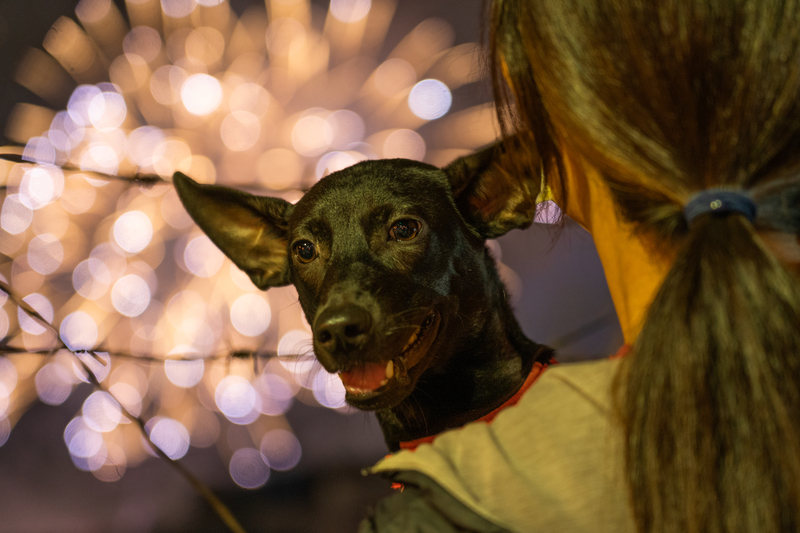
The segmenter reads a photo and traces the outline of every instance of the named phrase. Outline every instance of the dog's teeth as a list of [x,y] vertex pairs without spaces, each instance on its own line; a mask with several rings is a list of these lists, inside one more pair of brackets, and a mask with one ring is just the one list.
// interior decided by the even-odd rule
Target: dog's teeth
[[385,379],[380,382],[380,386],[384,386],[388,383],[388,379]]
[[415,332],[409,339],[403,349],[404,352],[406,350],[414,344],[417,339],[417,333]]
[[393,361],[390,360],[387,365],[386,368],[385,373],[387,380],[390,379],[394,376],[394,365]]

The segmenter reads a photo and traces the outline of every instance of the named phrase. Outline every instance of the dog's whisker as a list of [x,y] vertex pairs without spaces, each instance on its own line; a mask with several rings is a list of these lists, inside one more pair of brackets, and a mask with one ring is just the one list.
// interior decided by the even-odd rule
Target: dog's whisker
[[430,309],[426,307],[414,307],[416,308],[411,308],[400,311],[388,317],[390,319],[395,319],[401,317],[405,315],[418,313],[422,311]]
[[395,326],[390,328],[386,328],[384,335],[388,337],[397,332],[405,330],[410,330],[412,331],[418,328],[420,326],[410,325],[404,325],[402,326]]

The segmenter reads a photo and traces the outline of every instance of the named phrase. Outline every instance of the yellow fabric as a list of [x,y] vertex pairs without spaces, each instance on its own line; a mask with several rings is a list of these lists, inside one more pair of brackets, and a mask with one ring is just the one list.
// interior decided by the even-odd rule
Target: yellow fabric
[[[630,224],[621,220],[614,205],[608,189],[599,176],[596,170],[576,158],[566,159],[567,174],[566,185],[568,192],[568,204],[564,210],[566,214],[580,224],[592,234],[621,326],[625,342],[631,345],[641,328],[647,309],[670,267],[663,259],[655,257],[643,245],[639,237],[635,235]],[[556,202],[563,206],[557,197]]]
[[620,430],[611,422],[608,387],[618,365],[617,361],[603,360],[552,367],[547,370],[516,406],[507,408],[490,424],[478,422],[441,434],[430,444],[422,444],[414,451],[403,451],[384,459],[373,468],[372,472],[412,470],[426,474],[477,514],[512,532],[607,533],[624,533],[634,531],[623,474]]

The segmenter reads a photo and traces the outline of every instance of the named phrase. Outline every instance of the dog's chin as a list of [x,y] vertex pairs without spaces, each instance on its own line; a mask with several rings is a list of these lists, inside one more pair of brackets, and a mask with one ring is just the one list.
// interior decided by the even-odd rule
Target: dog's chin
[[377,410],[394,407],[408,397],[414,389],[418,378],[427,367],[426,361],[429,361],[428,353],[436,339],[441,321],[439,313],[432,311],[410,338],[399,355],[380,363],[369,363],[373,373],[383,367],[385,374],[377,388],[365,389],[346,382],[344,378],[346,393],[345,399],[348,404],[360,410]]

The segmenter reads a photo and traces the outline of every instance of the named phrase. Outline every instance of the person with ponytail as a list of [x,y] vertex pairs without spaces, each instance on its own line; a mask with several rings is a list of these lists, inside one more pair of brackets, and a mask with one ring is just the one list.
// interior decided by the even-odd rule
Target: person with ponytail
[[800,531],[800,137],[800,2],[789,0],[494,0],[489,8],[490,54],[500,123],[521,179],[545,179],[564,212],[592,232],[627,343],[617,358],[550,368],[516,406],[500,414],[491,425],[476,423],[443,434],[430,445],[387,458],[373,470],[407,482],[407,490],[383,501],[361,531],[428,531],[420,524],[436,524],[429,531],[494,531],[696,533],[771,533]]

